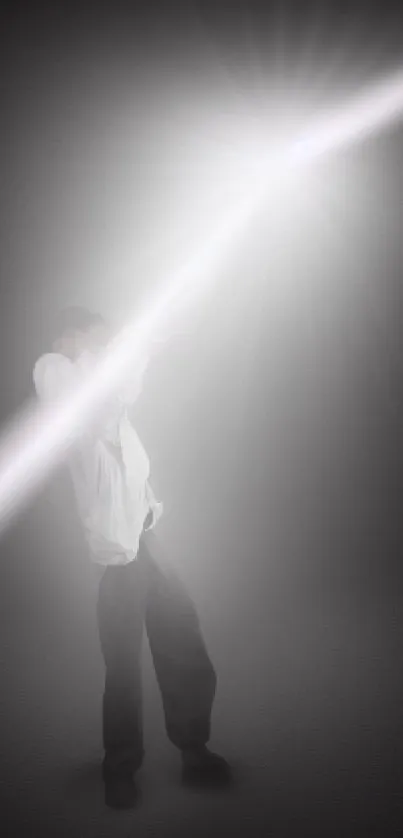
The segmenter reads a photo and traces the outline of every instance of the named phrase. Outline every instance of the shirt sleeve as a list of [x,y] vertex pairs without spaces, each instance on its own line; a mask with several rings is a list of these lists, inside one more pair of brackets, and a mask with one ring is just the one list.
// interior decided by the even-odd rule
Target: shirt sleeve
[[73,363],[66,357],[57,353],[48,353],[39,358],[35,365],[33,372],[33,379],[37,395],[43,400],[48,402],[55,401],[61,397],[65,391],[73,387],[77,380],[77,375],[75,371]]
[[[40,400],[45,404],[50,405],[58,402],[65,396],[79,386],[82,377],[73,362],[63,355],[58,353],[49,353],[40,357],[36,363],[33,372],[33,379],[36,392]],[[80,428],[77,438],[76,445],[80,447],[84,444],[88,447],[88,443],[92,442],[94,435],[91,431],[92,428],[85,427]]]
[[[91,372],[91,368],[94,364],[94,358],[83,356],[78,363],[71,362],[66,356],[56,353],[48,353],[39,358],[34,368],[33,377],[36,392],[40,399],[48,403],[57,401],[64,395],[79,385],[85,376]],[[93,438],[102,438],[109,436],[110,426],[115,424],[124,413],[125,409],[136,402],[142,391],[144,377],[148,364],[148,357],[145,356],[135,363],[131,374],[126,379],[125,383],[119,387],[118,393],[110,397],[100,409],[96,418],[92,420],[89,428],[79,436],[86,439],[91,432]]]

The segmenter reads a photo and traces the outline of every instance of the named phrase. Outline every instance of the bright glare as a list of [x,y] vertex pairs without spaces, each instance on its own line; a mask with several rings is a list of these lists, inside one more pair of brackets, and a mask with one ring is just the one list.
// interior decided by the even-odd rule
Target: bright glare
[[319,121],[304,133],[294,145],[292,151],[292,158],[297,163],[310,160],[320,155],[361,140],[391,123],[400,119],[403,113],[403,72],[399,71],[391,78],[385,80],[358,97],[354,97],[349,105],[328,113]]
[[207,241],[179,271],[164,280],[164,285],[144,304],[143,313],[125,328],[101,360],[96,371],[79,389],[52,408],[31,404],[3,434],[0,446],[0,530],[4,529],[8,521],[63,458],[71,445],[103,402],[133,370],[136,359],[147,354],[152,343],[170,322],[190,305],[195,305],[200,294],[206,293],[215,277],[221,261],[229,251],[229,244],[237,241],[237,235],[243,231],[270,195],[287,199],[290,189],[297,191],[299,180],[294,179],[305,165],[319,156],[355,142],[399,118],[403,112],[403,72],[351,101],[348,106],[332,112],[319,121],[287,148],[269,157],[255,153],[249,169],[249,183],[238,192],[238,201]]

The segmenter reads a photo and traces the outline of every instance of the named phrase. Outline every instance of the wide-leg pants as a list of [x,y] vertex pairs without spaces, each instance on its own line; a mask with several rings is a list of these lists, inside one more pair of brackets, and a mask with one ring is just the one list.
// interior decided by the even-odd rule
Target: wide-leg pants
[[140,669],[143,626],[146,628],[158,683],[161,691],[167,734],[172,743],[181,750],[205,744],[209,739],[211,714],[216,686],[216,675],[204,643],[194,603],[174,570],[159,565],[153,558],[143,535],[137,559],[127,565],[107,566],[100,581],[97,608],[98,629],[105,666],[105,682],[102,712],[103,719],[104,775],[124,769],[135,771],[140,767],[144,756],[141,675]]

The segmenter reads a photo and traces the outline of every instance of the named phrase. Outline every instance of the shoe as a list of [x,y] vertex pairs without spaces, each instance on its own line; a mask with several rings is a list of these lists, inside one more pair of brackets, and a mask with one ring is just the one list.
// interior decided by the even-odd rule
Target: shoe
[[182,780],[187,784],[197,784],[228,785],[232,779],[232,774],[230,766],[226,760],[221,756],[212,752],[205,746],[199,748],[186,750],[182,751]]
[[116,809],[127,809],[134,808],[138,801],[138,791],[132,773],[127,771],[120,772],[115,775],[106,776],[104,771],[104,797],[105,803],[108,807]]

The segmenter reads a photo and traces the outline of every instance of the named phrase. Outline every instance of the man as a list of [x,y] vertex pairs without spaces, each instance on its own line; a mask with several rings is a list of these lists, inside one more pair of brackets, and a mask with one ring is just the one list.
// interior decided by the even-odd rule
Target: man
[[[183,780],[212,779],[228,781],[230,775],[227,761],[208,750],[211,712],[216,686],[216,675],[206,649],[193,603],[173,570],[162,569],[152,555],[152,532],[162,513],[162,504],[157,501],[149,483],[150,466],[147,454],[129,419],[128,410],[141,393],[141,384],[147,363],[143,360],[133,369],[133,380],[100,411],[96,421],[83,431],[73,449],[69,464],[79,511],[92,557],[100,575],[97,615],[100,643],[105,665],[105,684],[103,700],[103,734],[104,756],[102,769],[106,805],[116,808],[128,808],[136,803],[135,773],[143,761],[142,709],[140,659],[143,624],[146,628],[162,698],[168,738],[181,751]],[[60,316],[53,351],[40,357],[34,368],[34,381],[37,393],[44,401],[55,400],[76,383],[97,359],[100,350],[108,344],[111,334],[103,318],[82,308],[67,308]]]

